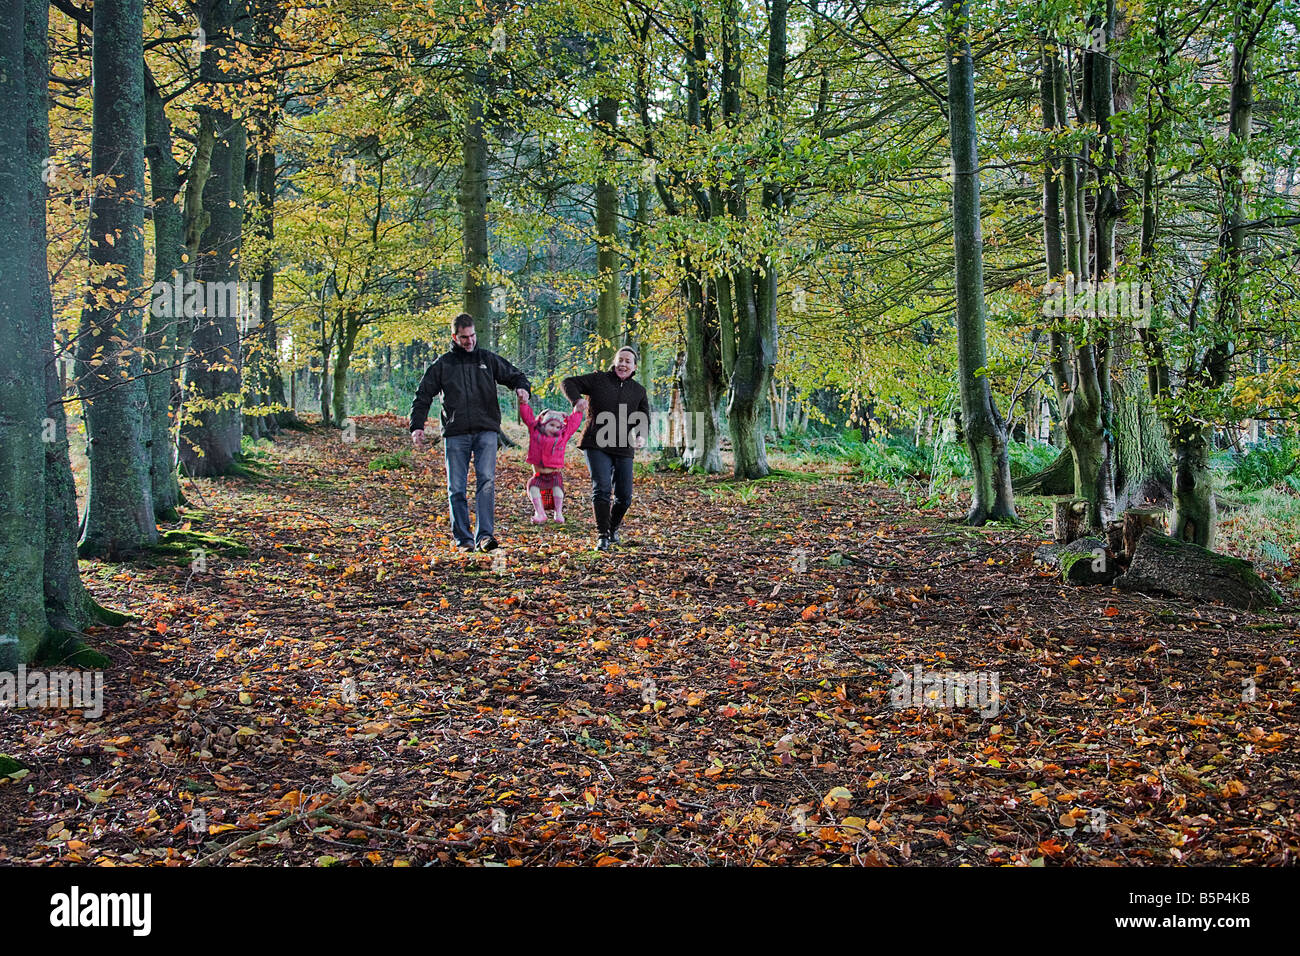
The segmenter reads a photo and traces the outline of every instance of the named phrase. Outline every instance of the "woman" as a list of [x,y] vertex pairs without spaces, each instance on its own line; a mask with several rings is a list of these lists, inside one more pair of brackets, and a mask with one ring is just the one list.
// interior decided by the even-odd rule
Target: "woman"
[[564,392],[576,406],[582,396],[589,396],[590,413],[578,447],[585,452],[592,480],[593,505],[599,536],[597,550],[604,551],[619,542],[618,531],[632,498],[633,461],[636,450],[645,446],[649,422],[649,409],[647,391],[633,378],[640,357],[632,346],[625,346],[616,353],[610,370],[566,378],[563,383]]

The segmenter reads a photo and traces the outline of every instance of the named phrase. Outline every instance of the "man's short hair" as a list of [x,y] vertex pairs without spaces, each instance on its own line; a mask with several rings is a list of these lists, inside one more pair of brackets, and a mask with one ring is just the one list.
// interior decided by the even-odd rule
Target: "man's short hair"
[[458,335],[463,328],[474,327],[475,323],[474,317],[468,313],[462,312],[456,316],[453,322],[453,335]]

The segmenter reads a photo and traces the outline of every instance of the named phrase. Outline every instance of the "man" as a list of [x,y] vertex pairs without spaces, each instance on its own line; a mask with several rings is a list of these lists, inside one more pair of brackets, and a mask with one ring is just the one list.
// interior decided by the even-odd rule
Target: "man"
[[[513,387],[519,400],[527,401],[531,390],[527,377],[499,355],[478,347],[473,317],[463,312],[454,319],[452,346],[428,368],[420,383],[411,408],[409,426],[414,447],[420,451],[435,434],[424,427],[433,398],[442,394],[441,426],[444,444],[452,533],[455,545],[461,549],[491,551],[499,546],[494,536],[495,465],[501,421],[496,386]],[[474,460],[476,479],[476,529],[471,537],[466,491],[470,458]]]

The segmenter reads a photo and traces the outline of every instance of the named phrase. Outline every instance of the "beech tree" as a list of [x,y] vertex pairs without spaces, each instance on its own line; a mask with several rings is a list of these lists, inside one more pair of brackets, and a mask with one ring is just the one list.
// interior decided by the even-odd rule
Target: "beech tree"
[[100,606],[90,596],[79,579],[76,548],[78,525],[61,385],[55,365],[50,277],[46,260],[46,176],[48,168],[48,5],[42,0],[2,0],[0,17],[19,28],[0,33],[0,92],[17,113],[17,119],[0,129],[0,227],[11,239],[0,251],[0,337],[8,346],[0,352],[0,552],[5,556],[0,578],[0,669],[9,669],[43,655],[62,662],[103,663],[103,658],[80,649],[80,630],[93,621],[121,623],[125,618]]
[[952,201],[954,233],[956,315],[959,383],[963,429],[972,464],[972,502],[966,521],[979,526],[990,520],[1015,519],[1005,424],[995,404],[987,374],[987,362],[979,172],[974,101],[973,66],[968,36],[969,0],[944,0],[947,49],[948,105],[953,178]]
[[89,243],[92,283],[77,342],[78,382],[89,436],[90,480],[81,544],[82,555],[117,557],[154,545],[158,539],[152,494],[148,396],[143,377],[144,158],[145,122],[143,40],[143,0],[104,0],[95,5],[93,24],[94,107],[91,173],[94,185],[90,209]]

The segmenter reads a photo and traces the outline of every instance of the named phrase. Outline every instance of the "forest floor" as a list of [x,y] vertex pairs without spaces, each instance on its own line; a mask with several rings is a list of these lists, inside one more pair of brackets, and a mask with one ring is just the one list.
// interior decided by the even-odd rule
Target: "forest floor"
[[[0,862],[307,865],[540,864],[1284,864],[1300,851],[1296,608],[1261,615],[1162,600],[1106,588],[1069,588],[1031,559],[1044,525],[966,529],[948,512],[919,512],[904,495],[830,474],[802,474],[747,486],[676,473],[639,475],[623,549],[596,554],[580,456],[571,458],[567,525],[528,525],[522,448],[503,453],[498,466],[498,552],[472,555],[449,549],[441,448],[392,470],[408,440],[397,418],[363,420],[353,443],[320,431],[283,435],[262,465],[267,479],[187,483],[192,529],[236,539],[250,553],[82,567],[96,596],[140,620],[92,634],[109,658],[102,718],[66,711],[14,711],[0,715],[0,750],[26,763],[29,772],[0,779]],[[927,707],[899,689],[899,675],[972,674],[981,694],[954,707]]]

